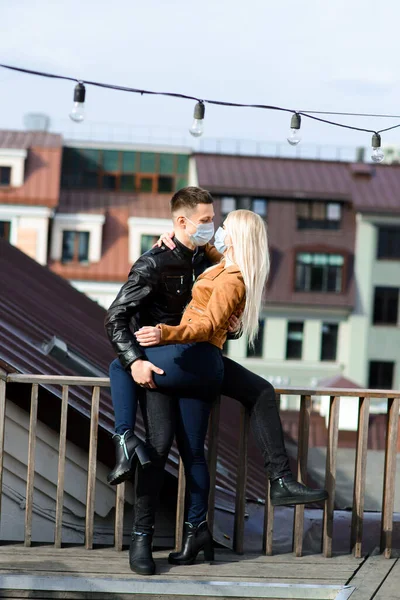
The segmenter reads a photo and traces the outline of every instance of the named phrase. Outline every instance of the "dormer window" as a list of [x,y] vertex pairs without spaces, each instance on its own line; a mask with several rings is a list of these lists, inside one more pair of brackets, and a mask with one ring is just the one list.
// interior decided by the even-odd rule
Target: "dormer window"
[[11,167],[7,166],[0,166],[0,186],[10,186],[11,182]]

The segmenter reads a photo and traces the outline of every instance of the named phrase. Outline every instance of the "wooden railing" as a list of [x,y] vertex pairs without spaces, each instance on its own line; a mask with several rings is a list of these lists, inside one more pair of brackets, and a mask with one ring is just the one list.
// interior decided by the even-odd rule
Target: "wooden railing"
[[[388,402],[381,524],[381,550],[388,559],[391,555],[392,547],[393,517],[400,393],[393,391],[346,389],[309,389],[287,388],[276,390],[278,404],[281,394],[297,395],[301,398],[299,415],[297,469],[298,480],[306,484],[310,419],[313,396],[330,396],[330,404],[326,460],[325,485],[329,495],[324,507],[322,535],[322,552],[325,557],[332,557],[332,544],[336,475],[336,458],[338,445],[340,397],[355,397],[359,399],[359,411],[357,435],[350,549],[359,558],[362,554],[362,540],[370,398],[386,398]],[[66,440],[69,390],[70,386],[87,386],[92,388],[92,395],[85,521],[85,549],[93,548],[95,495],[100,389],[109,386],[109,378],[91,378],[12,374],[8,376],[0,373],[0,491],[2,489],[6,394],[7,383],[31,384],[31,396],[25,519],[25,545],[30,547],[32,539],[32,517],[35,462],[35,452],[39,391],[39,385],[61,385],[62,389],[54,545],[61,548],[66,450]],[[250,413],[242,407],[241,411],[234,527],[233,548],[238,553],[243,553],[244,541],[247,465],[247,453],[250,419]],[[212,530],[214,522],[215,486],[217,469],[219,416],[220,406],[218,401],[214,406],[211,414],[209,428],[208,456],[211,484],[208,521]],[[116,487],[116,500],[114,542],[115,549],[121,551],[123,543],[123,530],[125,483]],[[176,527],[176,547],[180,548],[184,519],[185,479],[183,466],[180,460],[177,502]],[[263,548],[264,554],[271,555],[273,551],[273,532],[274,510],[269,499],[269,484],[267,484],[265,506]],[[293,530],[293,551],[296,556],[302,556],[304,527],[304,505],[295,507]]]

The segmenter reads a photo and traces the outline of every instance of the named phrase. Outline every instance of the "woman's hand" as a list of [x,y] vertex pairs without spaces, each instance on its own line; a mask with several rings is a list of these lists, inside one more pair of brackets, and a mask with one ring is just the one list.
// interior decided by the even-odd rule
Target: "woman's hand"
[[156,327],[145,326],[140,329],[134,334],[138,342],[141,346],[146,347],[154,346],[160,344],[161,338],[161,330]]
[[153,246],[153,248],[158,246],[159,247],[160,247],[164,244],[168,248],[172,250],[176,247],[175,243],[172,240],[173,236],[174,238],[175,233],[173,230],[172,232],[168,232],[161,235],[157,242]]

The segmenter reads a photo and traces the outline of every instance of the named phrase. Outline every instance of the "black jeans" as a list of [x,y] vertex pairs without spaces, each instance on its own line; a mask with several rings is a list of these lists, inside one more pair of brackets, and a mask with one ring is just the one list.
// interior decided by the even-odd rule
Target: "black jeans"
[[[159,391],[148,391],[145,399],[140,403],[146,429],[147,440],[152,456],[152,466],[145,470],[138,469],[137,491],[134,524],[135,529],[144,533],[152,533],[156,511],[163,482],[164,468],[175,433],[179,452],[183,458],[186,453],[184,442],[185,438],[185,425],[179,417],[179,405],[176,398],[166,396]],[[262,453],[268,475],[272,480],[291,471],[285,447],[282,428],[273,386],[263,378],[249,371],[229,358],[223,357],[224,375],[221,393],[239,401],[251,411],[251,425],[257,443]]]

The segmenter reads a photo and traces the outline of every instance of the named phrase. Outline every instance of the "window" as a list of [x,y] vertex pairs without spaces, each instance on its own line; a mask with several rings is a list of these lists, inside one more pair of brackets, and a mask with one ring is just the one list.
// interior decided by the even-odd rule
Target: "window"
[[378,229],[378,252],[377,259],[400,259],[400,226],[380,226]]
[[373,324],[378,324],[397,325],[398,319],[399,289],[394,287],[376,287],[375,290],[374,301]]
[[321,361],[336,361],[337,347],[338,329],[338,325],[336,324],[323,323],[322,326],[321,357]]
[[288,322],[287,336],[286,355],[286,359],[301,359],[302,357],[303,334],[304,324],[303,322]]
[[7,167],[3,166],[1,167],[0,168],[0,186],[9,186],[11,181],[11,167]]
[[315,201],[313,202],[301,202],[297,204],[297,225],[298,229],[339,229],[341,218],[341,204],[334,202],[328,202]]
[[74,148],[66,147],[63,151],[62,176],[62,187],[69,189],[97,189],[112,190],[124,192],[170,193],[188,185],[189,158],[187,155],[180,155],[163,153],[109,150],[105,149],[101,150]]
[[262,358],[263,354],[263,345],[264,329],[265,321],[261,319],[259,323],[259,328],[257,336],[254,341],[254,346],[253,348],[248,345],[247,350],[247,357]]
[[371,361],[369,364],[369,388],[374,389],[392,389],[393,382],[394,362],[384,361]]
[[9,241],[10,237],[11,222],[7,221],[0,221],[0,239],[4,239],[8,241]]
[[222,216],[226,216],[230,211],[236,210],[236,198],[232,197],[222,197],[221,200],[221,210]]
[[88,263],[89,257],[89,232],[71,231],[63,230],[62,251],[62,257],[61,259],[63,263],[75,262],[84,263]]
[[254,198],[252,201],[252,209],[254,212],[262,217],[266,217],[267,215],[267,200],[265,199]]
[[296,291],[309,292],[330,292],[341,293],[343,286],[343,273],[344,257],[341,255],[317,253],[298,253],[296,257],[296,278],[295,287]]
[[154,244],[158,241],[159,237],[160,236],[154,235],[143,234],[142,236],[141,234],[140,247],[140,253],[142,254],[146,252],[152,248]]

